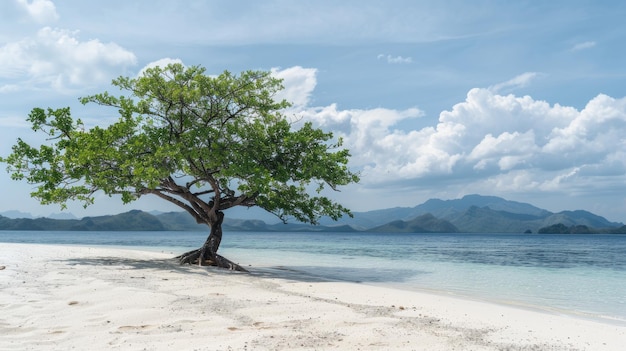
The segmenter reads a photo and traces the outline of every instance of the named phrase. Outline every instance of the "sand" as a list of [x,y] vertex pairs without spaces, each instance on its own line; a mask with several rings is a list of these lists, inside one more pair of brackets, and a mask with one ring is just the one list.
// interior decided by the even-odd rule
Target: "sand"
[[355,283],[327,282],[301,276],[285,270],[250,266],[251,274],[233,272],[204,267],[177,265],[171,254],[106,248],[2,243],[0,249],[0,307],[0,350],[335,350],[624,350],[626,346],[626,326],[606,323],[435,294],[398,290]]

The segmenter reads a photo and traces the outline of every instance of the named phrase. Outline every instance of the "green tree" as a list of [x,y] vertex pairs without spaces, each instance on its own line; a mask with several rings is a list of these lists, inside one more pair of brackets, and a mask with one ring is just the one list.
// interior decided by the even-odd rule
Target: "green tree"
[[202,247],[179,256],[181,263],[210,264],[232,269],[243,269],[217,253],[222,237],[223,211],[236,206],[258,206],[286,221],[290,219],[316,224],[322,215],[337,219],[351,211],[323,195],[322,191],[358,181],[358,175],[348,170],[349,151],[341,148],[341,140],[333,140],[332,134],[313,127],[311,123],[302,123],[297,130],[283,112],[290,104],[286,101],[275,101],[274,96],[283,88],[281,81],[262,71],[247,71],[237,75],[225,72],[215,78],[206,74],[203,68],[173,64],[163,68],[159,67],[148,69],[138,78],[119,77],[112,84],[128,94],[117,97],[106,92],[80,99],[83,104],[92,103],[117,109],[120,118],[109,126],[86,129],[80,119],[72,119],[69,108],[53,109],[34,108],[28,118],[34,131],[47,134],[47,142],[35,147],[19,139],[8,156],[0,160],[7,163],[7,170],[15,180],[24,180],[37,186],[32,195],[43,204],[59,203],[64,208],[68,201],[81,201],[85,207],[94,202],[94,193],[101,191],[110,196],[119,195],[125,204],[147,195],[153,195],[177,205],[193,216],[197,222],[210,226],[210,234]]

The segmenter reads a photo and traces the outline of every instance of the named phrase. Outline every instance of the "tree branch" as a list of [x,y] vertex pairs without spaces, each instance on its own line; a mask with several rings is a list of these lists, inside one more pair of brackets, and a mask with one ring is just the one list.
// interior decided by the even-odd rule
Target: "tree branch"
[[145,189],[142,193],[153,194],[180,207],[189,213],[193,216],[197,223],[210,225],[208,219],[204,217],[193,209],[192,207],[179,200],[175,198],[165,194],[157,190]]

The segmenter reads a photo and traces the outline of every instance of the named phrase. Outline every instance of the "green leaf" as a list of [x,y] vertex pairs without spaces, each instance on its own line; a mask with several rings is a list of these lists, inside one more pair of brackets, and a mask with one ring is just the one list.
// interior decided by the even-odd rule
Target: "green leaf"
[[86,130],[81,121],[72,119],[69,108],[53,109],[34,108],[28,117],[34,131],[48,136],[44,144],[31,146],[19,138],[9,156],[0,160],[7,164],[7,170],[15,180],[25,180],[37,187],[32,195],[45,204],[58,203],[64,206],[69,201],[81,201],[86,207],[94,202],[94,194],[120,195],[122,202],[127,203],[149,194],[174,203],[193,214],[197,220],[210,222],[214,217],[211,211],[228,209],[233,206],[259,206],[285,220],[291,218],[316,224],[322,215],[336,219],[350,213],[348,209],[321,195],[326,188],[334,189],[358,181],[358,176],[348,168],[349,151],[341,148],[341,140],[334,140],[332,134],[313,127],[312,123],[304,123],[296,129],[281,112],[291,104],[286,101],[277,101],[273,99],[282,88],[282,82],[263,71],[247,71],[237,75],[226,71],[217,76],[206,75],[204,68],[195,66],[186,68],[178,63],[163,67],[149,68],[139,78],[119,77],[112,84],[125,93],[116,97],[106,92],[80,98],[82,104],[98,104],[119,115],[116,122],[104,127],[96,127]]

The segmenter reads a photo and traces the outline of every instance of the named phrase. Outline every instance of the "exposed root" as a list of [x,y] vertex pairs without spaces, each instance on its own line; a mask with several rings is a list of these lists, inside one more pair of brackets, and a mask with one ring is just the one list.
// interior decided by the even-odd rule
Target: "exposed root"
[[193,264],[198,263],[198,257],[199,259],[201,252],[202,254],[202,249],[196,249],[187,252],[175,257],[175,258],[179,260],[180,265],[187,264]]
[[203,254],[203,249],[202,248],[198,249],[192,250],[174,258],[178,259],[181,265],[186,264],[196,264],[200,266],[214,266],[231,270],[243,272],[248,272],[246,269],[235,263],[220,255],[216,254],[211,258],[205,258],[199,259]]
[[216,211],[217,219],[211,226],[211,231],[207,239],[201,248],[189,251],[175,258],[179,259],[180,264],[196,264],[200,266],[215,266],[226,269],[244,272],[249,272],[239,265],[225,258],[217,253],[222,237],[222,227],[221,227],[224,217],[223,211]]

